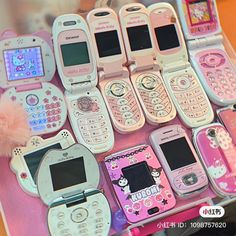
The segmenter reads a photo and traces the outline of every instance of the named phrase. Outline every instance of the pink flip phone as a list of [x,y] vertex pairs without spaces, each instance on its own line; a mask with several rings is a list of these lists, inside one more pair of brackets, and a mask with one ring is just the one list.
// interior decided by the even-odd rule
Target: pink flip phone
[[154,150],[158,156],[161,163],[175,192],[177,196],[182,197],[189,197],[197,194],[201,192],[206,189],[208,182],[207,177],[195,150],[184,129],[179,125],[171,125],[156,130],[151,133],[150,137],[150,141]]
[[176,203],[175,198],[163,169],[152,149],[149,145],[140,145],[111,155],[105,158],[104,165],[109,180],[115,193],[120,206],[121,206],[129,223],[136,223],[164,212],[174,207]]
[[225,127],[229,133],[232,139],[234,144],[236,144],[236,104],[223,108],[217,110],[217,115],[220,121]]
[[212,123],[214,124],[207,125],[197,129],[193,131],[194,137],[194,144],[201,158],[201,160],[207,172],[212,185],[217,194],[221,196],[236,195],[236,149],[229,134],[224,127],[219,123]]

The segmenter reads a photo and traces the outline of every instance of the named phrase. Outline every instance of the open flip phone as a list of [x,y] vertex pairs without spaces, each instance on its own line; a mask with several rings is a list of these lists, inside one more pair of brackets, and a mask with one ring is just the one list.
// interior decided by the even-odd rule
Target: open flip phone
[[214,0],[177,0],[177,6],[185,37],[187,41],[191,62],[198,75],[201,82],[211,101],[218,105],[223,106],[232,104],[236,102],[236,68],[225,50],[223,43],[223,37],[221,33],[222,31],[217,10],[216,1]]
[[188,60],[188,55],[184,39],[176,13],[173,7],[167,3],[158,3],[149,6],[150,16],[153,36],[155,39],[155,43],[157,51],[157,60],[159,61],[162,68],[162,73],[165,83],[181,119],[186,126],[191,127],[198,127],[202,125],[210,123],[214,119],[214,114],[211,105],[205,92],[202,87],[194,70]]
[[0,87],[6,89],[2,96],[10,99],[22,105],[28,114],[28,120],[32,135],[40,135],[58,131],[65,123],[67,115],[66,105],[63,94],[56,86],[49,82],[52,80],[56,70],[50,34],[46,32],[38,32],[37,34],[31,35],[17,36],[14,32],[6,31],[0,37]]
[[90,28],[92,40],[95,50],[99,79],[99,86],[102,94],[107,106],[114,128],[121,133],[127,133],[135,131],[143,127],[145,119],[133,88],[129,78],[129,73],[125,65],[126,61],[127,61],[122,37],[118,18],[115,12],[109,8],[98,8],[89,12],[87,16],[87,20]]
[[111,212],[109,204],[105,196],[97,188],[100,177],[99,167],[94,155],[84,146],[80,144],[75,144],[64,150],[52,150],[47,152],[40,164],[37,176],[37,183],[39,194],[44,203],[49,206],[48,213],[48,225],[51,236],[68,235],[98,235],[107,236],[110,230],[111,218]]
[[236,196],[236,149],[229,134],[224,127],[219,123],[214,123],[193,130],[193,136],[194,144],[208,175],[213,188],[218,195],[223,196]]
[[163,79],[160,73],[160,68],[155,60],[156,54],[153,39],[151,34],[151,30],[148,10],[146,9],[144,5],[137,3],[132,3],[124,6],[120,9],[119,16],[125,46],[128,60],[129,69],[131,76],[131,80],[145,115],[147,122],[154,125],[167,122],[175,118],[176,114],[176,110],[174,106],[163,81]]
[[96,62],[91,41],[90,33],[87,25],[85,21],[81,16],[74,14],[70,14],[57,17],[53,25],[53,36],[54,48],[57,66],[60,77],[65,88],[65,96],[69,113],[69,117],[72,128],[78,141],[86,146],[94,153],[100,153],[110,150],[114,144],[114,136],[106,106],[100,92],[96,86],[98,81],[97,79]]

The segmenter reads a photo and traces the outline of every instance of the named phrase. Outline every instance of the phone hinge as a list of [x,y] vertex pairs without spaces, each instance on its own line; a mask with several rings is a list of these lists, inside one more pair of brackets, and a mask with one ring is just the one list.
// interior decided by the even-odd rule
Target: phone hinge
[[83,192],[77,193],[79,192],[70,193],[62,195],[62,197],[57,201],[52,204],[51,207],[54,207],[59,205],[66,204],[68,206],[74,204],[72,203],[81,202],[86,202],[87,197],[91,196],[92,195],[96,194],[100,192],[98,189],[93,189],[95,190],[87,190]]
[[191,64],[187,61],[179,61],[175,62],[164,65],[162,70],[164,71],[162,72],[166,72],[170,73],[176,71],[183,70],[189,67],[190,65]]
[[66,90],[72,94],[77,94],[82,91],[86,90],[90,90],[94,87],[90,80],[86,81],[76,83],[72,83],[70,87],[70,90]]
[[135,62],[134,60],[129,66],[130,73],[133,74],[137,72],[139,72],[149,70],[160,70],[160,68],[156,61],[153,57],[153,55],[149,55],[145,56],[140,56],[135,58]]
[[16,87],[15,86],[16,92],[23,92],[31,90],[40,89],[42,88],[42,83],[40,82],[38,83],[36,83],[24,85],[20,85]]
[[218,44],[223,42],[223,36],[221,35],[213,35],[215,36],[211,36],[197,39],[191,40],[187,42],[188,48],[192,50],[194,49],[201,48],[213,45]]
[[117,67],[116,65],[116,70],[114,70],[114,68],[111,70],[107,69],[107,67],[104,67],[103,70],[99,71],[98,72],[99,78],[100,80],[110,78],[119,77],[123,77],[121,78],[127,77],[129,76],[129,72],[127,68],[123,66],[117,68]]

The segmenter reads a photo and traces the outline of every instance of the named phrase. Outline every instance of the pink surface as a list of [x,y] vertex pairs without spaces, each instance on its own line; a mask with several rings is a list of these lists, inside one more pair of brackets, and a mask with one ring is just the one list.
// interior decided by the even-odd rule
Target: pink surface
[[[4,208],[11,236],[48,236],[49,234],[47,227],[47,206],[45,206],[39,198],[35,198],[28,195],[22,191],[18,183],[14,174],[10,169],[9,164],[9,159],[1,157],[0,160],[0,200]],[[98,160],[102,160],[106,156],[117,151],[137,145],[146,143],[150,144],[148,140],[150,132],[156,129],[158,127],[145,124],[145,126],[140,130],[131,134],[122,135],[115,132],[115,145],[112,151],[98,155]],[[102,187],[109,199],[113,210],[118,208],[111,196],[111,193],[104,181],[101,187]],[[199,198],[209,196],[207,195],[214,196],[212,192],[209,190],[199,196],[189,200],[187,200],[188,203],[199,200]],[[57,75],[52,82],[60,88],[62,88],[62,86]],[[186,201],[178,201],[176,207],[184,205]],[[66,128],[71,131],[71,127],[67,121],[63,128]],[[176,123],[180,123],[179,119],[175,118],[170,124]],[[115,231],[111,231],[111,233]]]

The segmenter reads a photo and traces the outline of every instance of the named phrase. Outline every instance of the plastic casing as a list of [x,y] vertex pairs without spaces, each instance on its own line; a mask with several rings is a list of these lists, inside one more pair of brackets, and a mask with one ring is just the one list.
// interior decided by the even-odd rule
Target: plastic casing
[[[155,44],[157,51],[157,60],[159,61],[162,68],[162,73],[166,86],[173,101],[175,105],[181,119],[186,126],[191,127],[198,127],[202,125],[210,123],[214,119],[214,114],[210,103],[206,94],[198,80],[198,77],[194,70],[191,66],[188,60],[188,55],[184,39],[178,19],[178,18],[174,9],[170,4],[166,3],[157,3],[149,6],[150,16],[153,36],[156,40],[155,39]],[[187,116],[186,112],[181,107],[179,99],[177,99],[173,91],[171,84],[171,80],[175,78],[187,77],[186,76],[191,77],[195,85],[195,89],[198,89],[205,103],[206,107],[206,113],[198,117],[191,117]],[[176,29],[178,38],[180,45],[179,47],[173,49],[169,49],[161,51],[158,45],[154,29],[161,26],[167,25],[174,24]],[[189,92],[187,88],[182,90],[186,93]]]
[[[236,150],[232,142],[232,140],[225,128],[219,123],[213,123],[193,130],[193,142],[196,149],[198,153],[201,158],[200,159],[205,169],[214,190],[219,196],[236,196],[236,189],[235,176],[229,167],[230,166],[225,156],[231,157],[232,160],[235,159]],[[213,138],[208,135],[208,131],[213,128],[217,133],[220,139],[216,142]]]
[[[189,16],[190,14],[190,0],[177,0],[177,6],[185,37],[188,45],[191,63],[196,71],[203,86],[211,101],[220,106],[229,105],[236,102],[236,85],[235,81],[236,77],[236,68],[233,60],[235,60],[235,56],[229,55],[224,45],[224,41],[216,4],[216,0],[207,0],[207,5],[210,16],[209,15],[210,20],[202,23],[201,22],[193,24]],[[201,14],[201,11],[197,7],[193,8],[196,14]]]
[[[151,174],[152,170],[151,169],[159,170],[161,169],[159,177],[155,180],[155,184],[151,186],[133,193],[122,188],[115,183],[111,183],[113,191],[115,192],[116,198],[126,217],[129,223],[133,223],[140,222],[147,219],[155,216],[169,210],[175,206],[176,200],[172,191],[165,173],[160,164],[155,154],[150,146],[145,144],[134,147],[118,152],[106,157],[103,164],[106,172],[107,172],[108,181],[112,182],[117,179],[122,175],[122,169],[133,165],[142,162],[146,162]],[[153,214],[149,214],[148,211],[154,207],[158,207],[159,211]],[[161,203],[164,198],[168,202],[163,208]],[[134,214],[137,210],[139,214]],[[148,193],[149,191],[149,195],[145,195]]]
[[[4,57],[4,53],[0,54],[0,87],[6,89],[2,96],[21,104],[27,112],[32,135],[40,135],[58,131],[65,123],[67,115],[66,105],[63,94],[55,85],[47,82],[52,80],[56,70],[54,56],[51,43],[51,38],[49,33],[44,31],[36,33],[32,35],[17,36],[15,32],[9,30],[2,33],[0,41],[0,51],[5,52],[4,51],[16,49],[36,47],[40,47],[43,67],[44,76],[21,79],[10,81],[8,79]],[[45,114],[48,112],[44,99],[48,100],[51,103],[55,103],[54,96],[60,104],[60,111],[56,119],[58,120],[48,121],[52,118]],[[38,124],[31,124],[32,116],[31,111],[36,114],[38,112],[38,108],[45,113],[42,119],[37,120]],[[32,96],[36,103],[32,104],[26,100]],[[51,113],[55,106],[49,111]],[[43,106],[43,109],[39,108]],[[45,123],[39,123],[43,121]]]
[[[51,150],[46,153],[39,167],[37,175],[37,184],[40,197],[45,204],[49,206],[48,215],[48,225],[51,236],[57,236],[60,229],[58,226],[58,215],[63,213],[63,217],[60,222],[65,219],[67,231],[71,231],[75,234],[78,234],[79,230],[77,227],[80,222],[79,219],[85,216],[80,214],[81,208],[84,214],[86,209],[90,209],[86,211],[87,216],[84,222],[88,221],[88,226],[86,226],[90,233],[94,230],[95,232],[95,223],[90,218],[94,219],[96,216],[96,208],[93,204],[101,205],[102,215],[104,218],[104,235],[108,234],[110,228],[111,218],[111,213],[108,201],[102,193],[96,189],[98,187],[100,176],[99,167],[94,155],[84,146],[80,144],[75,144],[68,148],[63,150]],[[52,179],[49,169],[50,165],[56,164],[83,157],[86,178],[86,182],[81,183],[54,191]],[[72,205],[68,207],[71,203]]]
[[[87,16],[87,20],[90,28],[92,40],[95,49],[95,53],[97,62],[97,66],[99,78],[99,87],[106,103],[113,125],[116,131],[120,133],[129,133],[137,130],[143,127],[145,119],[131,83],[129,77],[129,73],[125,65],[127,60],[124,47],[123,40],[117,15],[112,9],[108,8],[99,8],[97,9],[91,10]],[[122,84],[128,89],[127,93],[132,93],[132,98],[136,105],[136,111],[134,116],[137,118],[135,122],[127,123],[129,122],[120,122],[120,115],[116,114],[114,106],[117,106],[118,102],[113,104],[112,100],[116,101],[119,98],[110,98],[111,95],[110,90],[111,86],[116,83]],[[95,35],[96,33],[107,32],[111,31],[116,30],[120,46],[121,53],[117,55],[108,56],[100,57],[97,46]],[[117,108],[122,110],[122,104]]]
[[61,145],[62,149],[64,149],[70,146],[75,143],[74,139],[70,132],[64,129],[60,131],[57,135],[51,138],[45,139],[42,138],[38,136],[33,136],[27,143],[25,147],[18,147],[12,150],[12,158],[10,162],[10,166],[12,171],[15,173],[19,184],[23,190],[23,191],[32,196],[38,196],[38,192],[37,187],[35,181],[32,176],[26,162],[24,158],[24,156],[30,154],[58,143]]
[[[144,112],[147,122],[153,125],[157,125],[161,123],[165,123],[175,118],[176,114],[176,110],[171,100],[160,73],[160,68],[158,64],[155,59],[156,55],[153,38],[151,34],[151,29],[149,16],[149,12],[145,6],[139,3],[132,3],[124,6],[120,9],[119,13],[119,17],[124,41],[126,50],[131,78],[132,83]],[[155,81],[159,84],[159,96],[163,98],[156,98],[162,101],[158,103],[157,106],[164,105],[160,103],[165,100],[167,104],[165,108],[161,109],[155,115],[155,105],[150,102],[148,103],[144,101],[146,95],[142,94],[139,87],[143,88],[142,87],[142,77],[146,76],[155,78]],[[140,26],[142,25],[147,25],[150,36],[151,46],[150,48],[136,50],[132,51],[129,39],[127,32],[127,28],[132,27]],[[158,88],[148,92],[150,97],[152,92],[155,92]],[[164,90],[164,94],[160,95],[161,94],[160,90]]]
[[[170,183],[176,194],[180,197],[189,197],[193,195],[197,194],[205,190],[208,185],[208,181],[207,177],[203,168],[196,152],[184,129],[179,125],[171,125],[159,129],[154,131],[150,135],[150,141],[153,148],[165,171]],[[175,170],[171,170],[169,165],[160,146],[162,144],[176,140],[184,137],[185,138],[195,158],[196,162],[187,166],[179,168]],[[195,173],[200,181],[198,181],[194,184],[189,186],[185,185],[181,190],[181,187],[185,184],[181,183],[181,178],[191,173]]]
[[[80,16],[76,14],[66,14],[56,18],[53,25],[53,37],[55,54],[58,71],[65,89],[65,96],[69,113],[69,119],[77,140],[84,145],[85,145],[94,153],[101,153],[110,150],[114,144],[114,136],[108,113],[103,99],[100,92],[96,86],[98,81],[96,67],[96,59],[95,57],[91,38],[88,26],[84,19]],[[64,66],[61,49],[61,45],[70,44],[84,42],[87,44],[89,62],[90,63],[72,66]],[[87,119],[96,119],[98,122],[98,116],[103,116],[105,123],[105,127],[108,131],[107,133],[109,137],[101,143],[91,134],[92,138],[90,139],[91,129],[89,134],[84,126],[85,125],[90,126],[86,122]],[[92,103],[96,103],[99,108],[97,112],[97,110],[85,112],[84,113],[77,108],[77,101],[82,98],[85,98],[87,102],[92,99]],[[85,130],[86,134],[82,134]],[[87,140],[88,136],[89,140]]]

